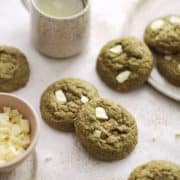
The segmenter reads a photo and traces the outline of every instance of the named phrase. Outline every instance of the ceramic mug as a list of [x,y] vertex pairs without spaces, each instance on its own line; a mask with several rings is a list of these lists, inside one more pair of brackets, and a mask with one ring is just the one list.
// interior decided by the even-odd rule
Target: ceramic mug
[[43,54],[51,57],[58,58],[63,58],[73,56],[79,54],[83,50],[87,43],[89,32],[89,22],[90,16],[89,11],[90,9],[89,0],[82,0],[85,5],[84,9],[78,13],[72,16],[66,17],[53,17],[46,14],[39,9],[36,4],[35,0],[21,0],[23,4],[30,13],[31,17],[31,35],[33,43],[38,50]]

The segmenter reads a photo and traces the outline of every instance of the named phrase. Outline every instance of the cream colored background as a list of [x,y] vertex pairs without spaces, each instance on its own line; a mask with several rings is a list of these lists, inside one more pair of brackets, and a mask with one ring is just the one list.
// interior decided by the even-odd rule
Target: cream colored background
[[[175,132],[180,129],[180,117],[179,104],[165,97],[157,92],[148,85],[146,85],[140,89],[127,94],[121,94],[113,91],[104,85],[98,77],[95,71],[95,63],[98,52],[101,46],[108,40],[121,35],[123,24],[127,14],[133,5],[134,0],[92,0],[92,14],[91,37],[89,46],[84,53],[80,56],[65,60],[57,60],[49,59],[39,54],[32,46],[29,40],[29,16],[18,0],[1,0],[0,7],[0,43],[15,46],[21,49],[26,53],[30,63],[31,69],[31,78],[27,87],[14,93],[28,100],[36,109],[39,114],[39,99],[42,92],[48,85],[59,78],[68,77],[77,77],[85,79],[93,83],[98,89],[102,96],[115,100],[127,108],[136,117],[139,129],[139,143],[133,153],[126,160],[111,163],[107,163],[95,160],[86,154],[77,140],[74,134],[63,133],[55,131],[47,126],[40,118],[41,126],[41,134],[36,153],[31,156],[26,162],[15,171],[7,175],[0,175],[0,180],[91,180],[126,180],[132,169],[138,165],[152,159],[165,159],[180,163],[180,157],[179,153],[180,147],[180,140],[175,139]],[[46,162],[45,159],[51,153],[53,157],[52,161]],[[152,141],[153,138],[157,138],[155,142]]]

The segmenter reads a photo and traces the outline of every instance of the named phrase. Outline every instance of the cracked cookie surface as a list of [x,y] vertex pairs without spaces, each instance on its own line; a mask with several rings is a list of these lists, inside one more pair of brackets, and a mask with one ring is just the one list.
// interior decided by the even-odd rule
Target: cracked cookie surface
[[163,54],[172,54],[179,53],[180,49],[180,16],[174,15],[169,15],[171,16],[160,17],[158,18],[153,20],[146,28],[144,35],[144,39],[148,46],[160,53]]
[[145,44],[145,43],[133,37],[125,37],[118,39],[108,42],[102,49],[99,55],[97,60],[97,64],[96,68],[99,75],[104,82],[112,88],[119,91],[127,91],[135,89],[144,84],[144,83],[148,78],[152,69],[153,65],[153,57],[149,49]]
[[162,76],[172,84],[176,86],[180,87],[180,54],[176,54],[178,55],[171,55],[161,56],[157,61],[157,66],[159,71]]
[[129,180],[180,180],[180,166],[177,165],[171,162],[165,161],[151,161],[138,167],[133,171],[128,179]]
[[117,104],[113,102],[106,99],[94,99],[89,102],[83,106],[77,117],[75,121],[75,127],[76,133],[82,144],[89,154],[98,159],[107,161],[118,160],[122,159],[129,155],[132,152],[136,145],[138,140],[137,136],[138,136],[137,126],[135,121],[131,114],[124,109],[124,108]]
[[97,91],[95,87],[86,81],[78,79],[70,78],[66,79],[63,79],[56,82],[51,85],[46,89],[41,98],[40,107],[42,117],[48,124],[54,128],[64,131],[73,131],[74,129],[74,120],[82,106],[90,100],[94,98],[99,96]]
[[11,92],[16,90],[25,86],[29,79],[30,73],[30,71],[28,63],[26,58],[24,54],[17,49],[13,47],[4,46],[0,46],[0,91],[3,92]]

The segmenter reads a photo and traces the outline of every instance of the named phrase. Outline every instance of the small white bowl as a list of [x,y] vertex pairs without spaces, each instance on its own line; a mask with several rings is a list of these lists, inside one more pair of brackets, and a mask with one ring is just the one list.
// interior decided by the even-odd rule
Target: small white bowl
[[13,170],[14,169],[26,159],[28,158],[28,157],[33,151],[36,145],[38,139],[39,133],[39,126],[38,119],[39,119],[37,114],[31,105],[23,99],[11,94],[5,93],[0,93],[0,108],[4,107],[5,106],[10,107],[16,109],[21,113],[22,113],[25,118],[29,121],[31,131],[30,133],[31,139],[31,143],[25,152],[14,160],[5,164],[1,165],[0,166],[0,172],[8,172]]

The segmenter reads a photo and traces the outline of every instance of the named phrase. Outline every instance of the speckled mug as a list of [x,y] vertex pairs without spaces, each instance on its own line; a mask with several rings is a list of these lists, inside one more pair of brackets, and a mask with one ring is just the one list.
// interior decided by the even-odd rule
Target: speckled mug
[[85,4],[84,9],[78,13],[72,16],[66,17],[53,17],[46,14],[39,9],[36,4],[35,0],[21,0],[23,4],[30,13],[31,15],[31,35],[33,43],[38,50],[44,55],[56,58],[64,58],[76,55],[80,53],[85,47],[87,43],[89,32],[89,18],[90,20],[89,9],[90,9],[89,0],[82,0]]

